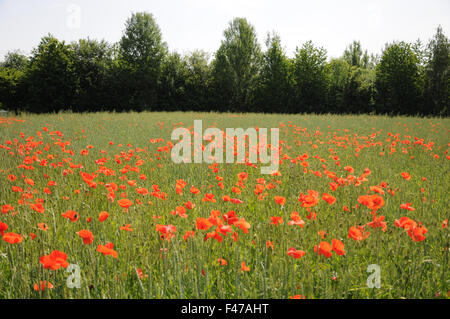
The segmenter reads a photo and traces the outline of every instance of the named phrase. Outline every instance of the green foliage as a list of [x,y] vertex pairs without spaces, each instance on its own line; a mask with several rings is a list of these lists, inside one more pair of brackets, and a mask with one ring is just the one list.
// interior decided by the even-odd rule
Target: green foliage
[[212,74],[211,70],[211,66],[209,62],[209,54],[200,50],[196,50],[185,57],[187,67],[187,71],[185,85],[186,91],[185,89],[186,106],[194,110],[205,110],[209,109],[209,105],[211,93],[211,78]]
[[326,98],[328,86],[328,74],[326,64],[326,50],[323,48],[318,48],[313,45],[312,41],[309,41],[303,44],[302,48],[297,48],[294,61],[293,72],[296,90],[295,102],[293,108],[294,112],[314,112],[319,113],[326,102]]
[[329,111],[332,112],[344,113],[346,111],[345,100],[346,100],[347,88],[349,81],[351,75],[352,69],[351,65],[343,58],[333,59],[327,65],[329,77],[329,84],[328,99]]
[[349,80],[347,84],[344,101],[344,104],[346,109],[346,113],[371,113],[373,110],[372,106],[373,102],[372,99],[374,87],[375,75],[375,71],[370,69],[352,66],[351,69]]
[[224,106],[226,110],[235,110],[246,111],[252,100],[252,90],[256,81],[260,69],[261,59],[261,50],[257,40],[255,31],[253,26],[249,24],[245,18],[236,18],[230,22],[229,26],[224,32],[224,39],[216,54],[215,60],[213,64],[213,78],[216,97],[218,98],[216,106],[220,108]]
[[345,50],[343,55],[343,59],[349,64],[356,67],[361,67],[365,68],[369,67],[370,60],[366,49],[364,52],[363,52],[359,41],[353,41]]
[[268,33],[266,41],[267,50],[263,55],[262,66],[260,75],[258,79],[255,98],[256,110],[266,112],[274,112],[288,113],[290,112],[291,96],[293,92],[294,86],[291,72],[292,68],[291,62],[286,55],[281,45],[281,38],[276,34],[269,35]]
[[23,100],[23,86],[24,72],[10,67],[0,67],[0,107],[8,110],[12,110],[16,111],[22,106],[21,103]]
[[354,41],[345,50],[341,59],[332,59],[328,65],[330,77],[330,83],[328,95],[328,111],[340,113],[370,113],[374,111],[373,95],[375,78],[374,63],[376,57],[367,55],[367,51],[363,52],[359,41]]
[[376,101],[379,111],[383,113],[399,113],[406,112],[410,114],[415,114],[419,113],[419,99],[420,95],[418,59],[412,48],[411,44],[403,42],[395,42],[386,46],[380,61],[376,68],[376,78],[375,85],[377,90]]
[[72,109],[73,104],[78,82],[73,54],[69,46],[49,34],[49,35],[42,38],[40,43],[37,48],[33,51],[30,61],[30,65],[27,71],[26,83],[29,94],[29,110],[33,112],[55,112],[61,110]]
[[113,48],[107,42],[88,39],[82,39],[70,46],[73,53],[75,68],[78,79],[77,93],[74,104],[73,111],[99,111],[106,107],[105,103],[108,99],[111,93],[110,87],[112,86],[110,75],[110,71],[113,61]]
[[185,105],[185,86],[187,70],[187,64],[181,55],[175,52],[168,55],[162,64],[162,68],[159,89],[160,91],[159,106],[166,110],[176,110],[179,106],[179,104]]
[[425,78],[425,93],[427,104],[427,109],[428,113],[449,116],[450,112],[449,99],[450,101],[450,43],[448,38],[444,34],[441,26],[439,26],[434,37],[428,44],[429,58],[429,63],[427,64]]
[[15,51],[11,51],[6,54],[3,62],[0,63],[0,67],[13,69],[21,71],[25,71],[28,65],[28,58],[17,50]]
[[157,104],[157,93],[162,64],[167,52],[166,44],[162,40],[162,34],[152,15],[153,14],[145,13],[133,13],[131,17],[126,22],[124,34],[120,41],[119,54],[119,65],[126,81],[127,91],[127,100],[131,108],[137,110],[148,109]]
[[296,49],[294,58],[288,58],[281,44],[280,36],[274,32],[267,35],[265,52],[261,51],[254,28],[245,18],[235,18],[229,23],[220,46],[212,57],[204,51],[196,50],[188,54],[169,53],[166,43],[162,39],[162,33],[152,14],[140,12],[133,14],[126,22],[122,38],[115,44],[89,39],[83,39],[68,45],[49,35],[42,38],[40,43],[29,58],[18,51],[8,52],[0,66],[0,103],[2,108],[35,112],[55,112],[69,109],[76,112],[110,110],[120,111],[173,110],[303,113],[359,113],[449,115],[450,85],[450,47],[448,39],[439,26],[433,39],[426,46],[419,40],[413,43],[398,42],[387,45],[381,56],[368,53],[357,40],[346,47],[341,57],[328,60],[326,50],[315,46],[311,41]]
[[16,113],[19,109],[23,109],[23,105],[25,93],[25,89],[24,82],[25,78],[24,73],[28,65],[28,58],[17,50],[15,51],[11,51],[6,54],[3,62],[0,62],[0,108],[10,110],[14,110]]

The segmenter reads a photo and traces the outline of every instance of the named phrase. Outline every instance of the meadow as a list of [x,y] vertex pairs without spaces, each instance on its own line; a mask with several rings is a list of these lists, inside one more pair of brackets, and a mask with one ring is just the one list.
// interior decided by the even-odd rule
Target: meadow
[[[449,237],[450,141],[449,137],[450,119],[356,115],[284,115],[176,112],[112,113],[32,115],[28,114],[0,119],[0,275],[0,298],[395,298],[450,298],[450,277],[448,269]],[[176,164],[171,159],[171,133],[175,127],[191,128],[196,119],[203,120],[203,128],[280,128],[280,169],[274,174],[262,175],[258,164]]]

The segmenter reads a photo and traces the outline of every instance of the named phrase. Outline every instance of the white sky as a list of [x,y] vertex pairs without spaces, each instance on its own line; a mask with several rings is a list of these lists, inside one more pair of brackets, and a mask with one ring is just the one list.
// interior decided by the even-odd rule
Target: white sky
[[438,24],[442,25],[445,34],[449,37],[450,23],[450,0],[392,0],[388,1],[382,0],[317,0],[313,1],[275,0],[137,0],[128,1],[107,0],[0,0],[0,60],[10,50],[19,49],[27,55],[38,45],[40,38],[50,32],[59,39],[69,42],[88,37],[99,40],[104,39],[110,42],[117,42],[121,37],[125,22],[132,12],[146,11],[153,14],[171,51],[183,53],[197,49],[202,49],[213,54],[217,50],[223,37],[223,32],[233,17],[245,17],[255,27],[261,47],[265,49],[264,42],[267,31],[276,31],[279,35],[288,55],[292,56],[296,47],[311,39],[315,45],[322,46],[328,51],[328,57],[339,57],[351,40],[360,40],[363,47],[371,53],[380,53],[385,43],[395,40],[403,40],[412,42],[419,38],[425,43],[432,37]]

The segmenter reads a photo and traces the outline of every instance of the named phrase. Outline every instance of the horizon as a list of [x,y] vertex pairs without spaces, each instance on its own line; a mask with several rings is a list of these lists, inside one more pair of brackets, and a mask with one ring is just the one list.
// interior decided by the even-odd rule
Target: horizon
[[[424,6],[418,1],[398,1],[391,3],[384,1],[368,1],[362,4],[354,0],[345,1],[338,3],[328,0],[317,3],[299,3],[295,1],[262,1],[250,0],[240,4],[238,0],[209,2],[204,0],[183,0],[160,3],[137,0],[125,3],[116,1],[104,1],[88,2],[84,0],[60,1],[51,0],[35,1],[23,1],[0,0],[0,29],[13,31],[0,33],[0,61],[9,52],[17,50],[28,57],[39,43],[42,37],[51,34],[60,40],[69,43],[85,38],[117,43],[122,36],[126,21],[132,13],[145,11],[152,14],[161,30],[163,39],[167,44],[169,51],[184,54],[197,50],[203,50],[213,57],[223,38],[223,32],[234,17],[244,17],[254,27],[261,47],[265,51],[264,41],[267,33],[275,31],[280,37],[287,56],[293,57],[297,48],[310,39],[317,46],[326,48],[328,60],[341,57],[346,47],[355,40],[360,42],[363,50],[367,50],[368,54],[380,55],[386,44],[397,41],[414,42],[419,39],[425,46],[435,33],[438,26],[442,27],[444,33],[448,35],[450,16],[450,1],[435,1]],[[285,8],[295,7],[291,11]]]

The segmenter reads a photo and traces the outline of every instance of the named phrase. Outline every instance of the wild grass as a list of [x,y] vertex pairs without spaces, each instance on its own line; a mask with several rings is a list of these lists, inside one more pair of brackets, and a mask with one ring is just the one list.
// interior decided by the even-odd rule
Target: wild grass
[[[23,123],[7,117],[0,124],[0,206],[12,205],[15,210],[0,215],[0,221],[8,225],[8,231],[22,235],[23,241],[14,245],[0,239],[0,298],[288,298],[297,294],[309,298],[449,298],[450,278],[448,269],[449,231],[442,224],[449,216],[450,163],[448,151],[450,122],[449,118],[426,118],[370,116],[233,114],[177,112],[173,113],[111,113],[34,115],[25,114],[18,117]],[[216,174],[209,164],[174,164],[170,157],[170,150],[157,148],[167,146],[174,126],[191,127],[195,119],[203,119],[203,130],[212,125],[219,128],[280,127],[281,176],[261,175],[260,169],[242,164],[218,164]],[[246,233],[232,225],[237,241],[228,233],[221,243],[213,238],[203,239],[215,226],[206,231],[196,229],[196,218],[209,218],[212,210],[220,210],[221,216],[231,210],[252,225]],[[371,234],[366,239],[357,241],[348,236],[350,227],[372,222],[371,210],[357,202],[360,195],[375,194],[368,187],[383,184],[385,205],[375,213],[386,218],[387,229],[364,227]],[[39,259],[55,250],[67,253],[69,263],[80,267],[81,288],[68,288],[67,281],[72,274],[61,268],[57,270],[45,269]],[[404,216],[422,223],[428,230],[423,241],[414,241],[404,229],[395,226],[395,221]],[[345,255],[339,256],[334,251],[330,259],[316,253],[313,246],[339,238],[345,245]],[[349,174],[359,178],[367,167],[372,172],[358,185],[349,182],[332,192],[325,169],[348,181]],[[299,194],[310,190],[319,191],[320,201],[311,210],[318,217],[308,219],[309,212],[299,204]],[[381,270],[381,288],[369,288],[367,266],[378,264]],[[161,239],[155,224],[176,226],[175,236],[169,241]],[[136,193],[136,187],[145,187],[152,193],[154,184],[167,194],[167,200]],[[258,178],[264,178],[266,184],[273,183],[274,189],[264,188],[265,197],[259,200],[254,191]],[[172,210],[190,201],[196,205],[184,218],[171,214]],[[118,258],[101,254],[96,247],[112,241]],[[92,244],[86,246],[76,232],[83,229],[91,231],[95,237]],[[240,172],[249,173],[240,194],[232,193]],[[80,172],[95,173],[96,188],[89,187],[80,176]],[[304,222],[304,228],[288,224],[292,211],[297,211]],[[109,182],[119,185],[114,202],[107,199]],[[127,212],[116,203],[123,195],[134,202]],[[45,280],[50,281],[55,288],[35,291],[33,285]],[[290,247],[306,251],[302,258],[296,259],[286,254]],[[34,212],[29,205],[42,198],[45,213]],[[60,216],[68,210],[76,211],[80,218],[74,222]],[[187,183],[181,195],[175,192],[176,181],[182,179]],[[322,193],[332,194],[337,200],[332,206],[322,199]],[[214,193],[216,203],[201,201],[205,193]],[[221,200],[225,194],[244,202],[236,204]],[[102,165],[115,172],[110,176],[97,172]],[[283,224],[271,225],[271,216],[282,216]],[[104,222],[98,221],[100,211],[107,211],[110,217]],[[285,206],[275,203],[274,196],[286,197]],[[182,236],[191,229],[196,234],[185,241]],[[415,210],[411,211],[399,208],[408,201]],[[219,188],[216,176],[223,177],[223,189]],[[126,224],[131,224],[132,232],[119,229]],[[410,181],[401,177],[402,171],[411,174]],[[189,191],[192,185],[199,189],[197,196]],[[224,267],[217,262],[220,257],[229,263]],[[24,192],[14,192],[11,186],[20,186]],[[38,228],[39,222],[48,225],[47,231]],[[243,260],[251,271],[240,270]],[[273,249],[265,247],[268,240],[273,242]],[[34,186],[25,183],[26,178],[34,180]],[[305,154],[309,157],[302,161],[295,158]],[[129,186],[128,180],[136,180],[136,186]],[[18,178],[14,182],[7,178],[12,174]],[[95,163],[100,158],[107,159],[103,164]],[[56,182],[56,186],[46,186],[50,180]],[[343,167],[352,167],[355,172],[351,173]],[[45,186],[51,190],[50,195],[44,192]],[[322,240],[319,231],[327,233]]]

